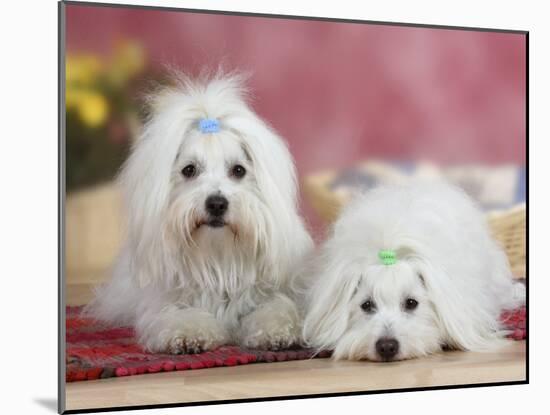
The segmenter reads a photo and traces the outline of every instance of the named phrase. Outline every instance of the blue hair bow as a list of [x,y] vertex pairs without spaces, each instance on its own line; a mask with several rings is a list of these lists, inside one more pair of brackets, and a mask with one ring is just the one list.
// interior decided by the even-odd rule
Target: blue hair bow
[[215,133],[220,131],[219,121],[216,119],[212,119],[204,118],[206,119],[201,119],[199,122],[199,128],[201,132],[205,134],[210,133]]

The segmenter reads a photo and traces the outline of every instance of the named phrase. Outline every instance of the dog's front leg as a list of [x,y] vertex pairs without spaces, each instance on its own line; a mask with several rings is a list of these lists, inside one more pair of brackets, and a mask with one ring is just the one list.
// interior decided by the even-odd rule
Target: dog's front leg
[[288,348],[301,342],[301,322],[299,316],[298,310],[294,302],[284,295],[280,294],[270,300],[261,304],[253,311],[241,319],[240,336],[240,343],[244,346],[250,348],[259,348],[263,349],[276,350]]
[[136,329],[140,344],[147,350],[152,352],[177,354],[186,353],[198,353],[216,348],[221,345],[228,343],[230,338],[224,325],[209,312],[198,308],[181,308],[176,305],[170,305],[157,312],[151,311],[143,314],[136,324]]

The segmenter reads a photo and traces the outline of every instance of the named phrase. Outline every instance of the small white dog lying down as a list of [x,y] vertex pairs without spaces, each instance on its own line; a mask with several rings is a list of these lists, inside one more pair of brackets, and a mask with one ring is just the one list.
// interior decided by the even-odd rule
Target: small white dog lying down
[[308,293],[308,310],[304,325],[304,338],[311,345],[319,349],[333,350],[334,359],[389,361],[423,356],[440,350],[444,347],[466,350],[487,350],[504,343],[503,332],[499,327],[499,315],[503,309],[512,308],[524,302],[525,288],[522,284],[513,282],[505,254],[491,237],[484,216],[464,192],[445,183],[414,183],[409,185],[380,188],[358,197],[345,210],[335,225],[332,236],[324,245],[319,256],[314,259],[307,274],[313,280],[313,287]]
[[152,352],[196,353],[229,343],[236,343],[249,347],[274,349],[287,347],[301,341],[301,323],[296,305],[291,298],[290,271],[312,247],[312,241],[297,213],[295,168],[286,144],[247,106],[241,77],[218,75],[193,80],[175,73],[175,86],[163,90],[152,98],[152,114],[119,177],[127,210],[127,240],[116,264],[111,280],[97,290],[95,299],[85,311],[97,318],[118,324],[134,324],[140,344]]

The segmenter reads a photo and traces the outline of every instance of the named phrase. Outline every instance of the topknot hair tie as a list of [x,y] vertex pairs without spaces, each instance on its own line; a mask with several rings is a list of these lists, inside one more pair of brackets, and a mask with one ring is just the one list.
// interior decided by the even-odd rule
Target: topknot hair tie
[[219,121],[216,119],[212,119],[204,118],[206,119],[201,119],[199,122],[199,127],[200,131],[204,134],[211,133],[216,133],[220,131]]
[[396,263],[397,261],[397,256],[394,250],[380,250],[378,254],[378,256],[381,261],[384,265],[392,265]]

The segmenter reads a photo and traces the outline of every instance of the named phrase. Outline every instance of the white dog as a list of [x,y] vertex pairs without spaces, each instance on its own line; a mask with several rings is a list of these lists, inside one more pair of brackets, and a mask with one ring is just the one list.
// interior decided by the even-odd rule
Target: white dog
[[285,143],[246,104],[242,78],[238,75],[215,75],[194,80],[177,73],[175,86],[163,90],[151,99],[153,113],[121,172],[120,178],[128,216],[127,241],[115,266],[111,280],[97,290],[95,300],[86,310],[97,318],[115,323],[134,325],[140,342],[146,349],[155,352],[196,353],[229,343],[237,343],[248,347],[277,349],[301,342],[301,326],[296,306],[291,297],[291,269],[312,247],[312,242],[297,211],[297,188],[294,164]]
[[444,347],[466,350],[486,350],[503,343],[503,332],[498,325],[501,310],[517,306],[525,300],[525,286],[513,282],[505,254],[491,237],[483,215],[463,191],[443,183],[417,183],[376,189],[359,197],[347,207],[335,225],[332,236],[324,245],[319,256],[315,258],[308,273],[315,281],[308,295],[308,310],[304,325],[304,339],[315,348],[333,350],[334,359],[388,361],[423,356],[440,350]]

